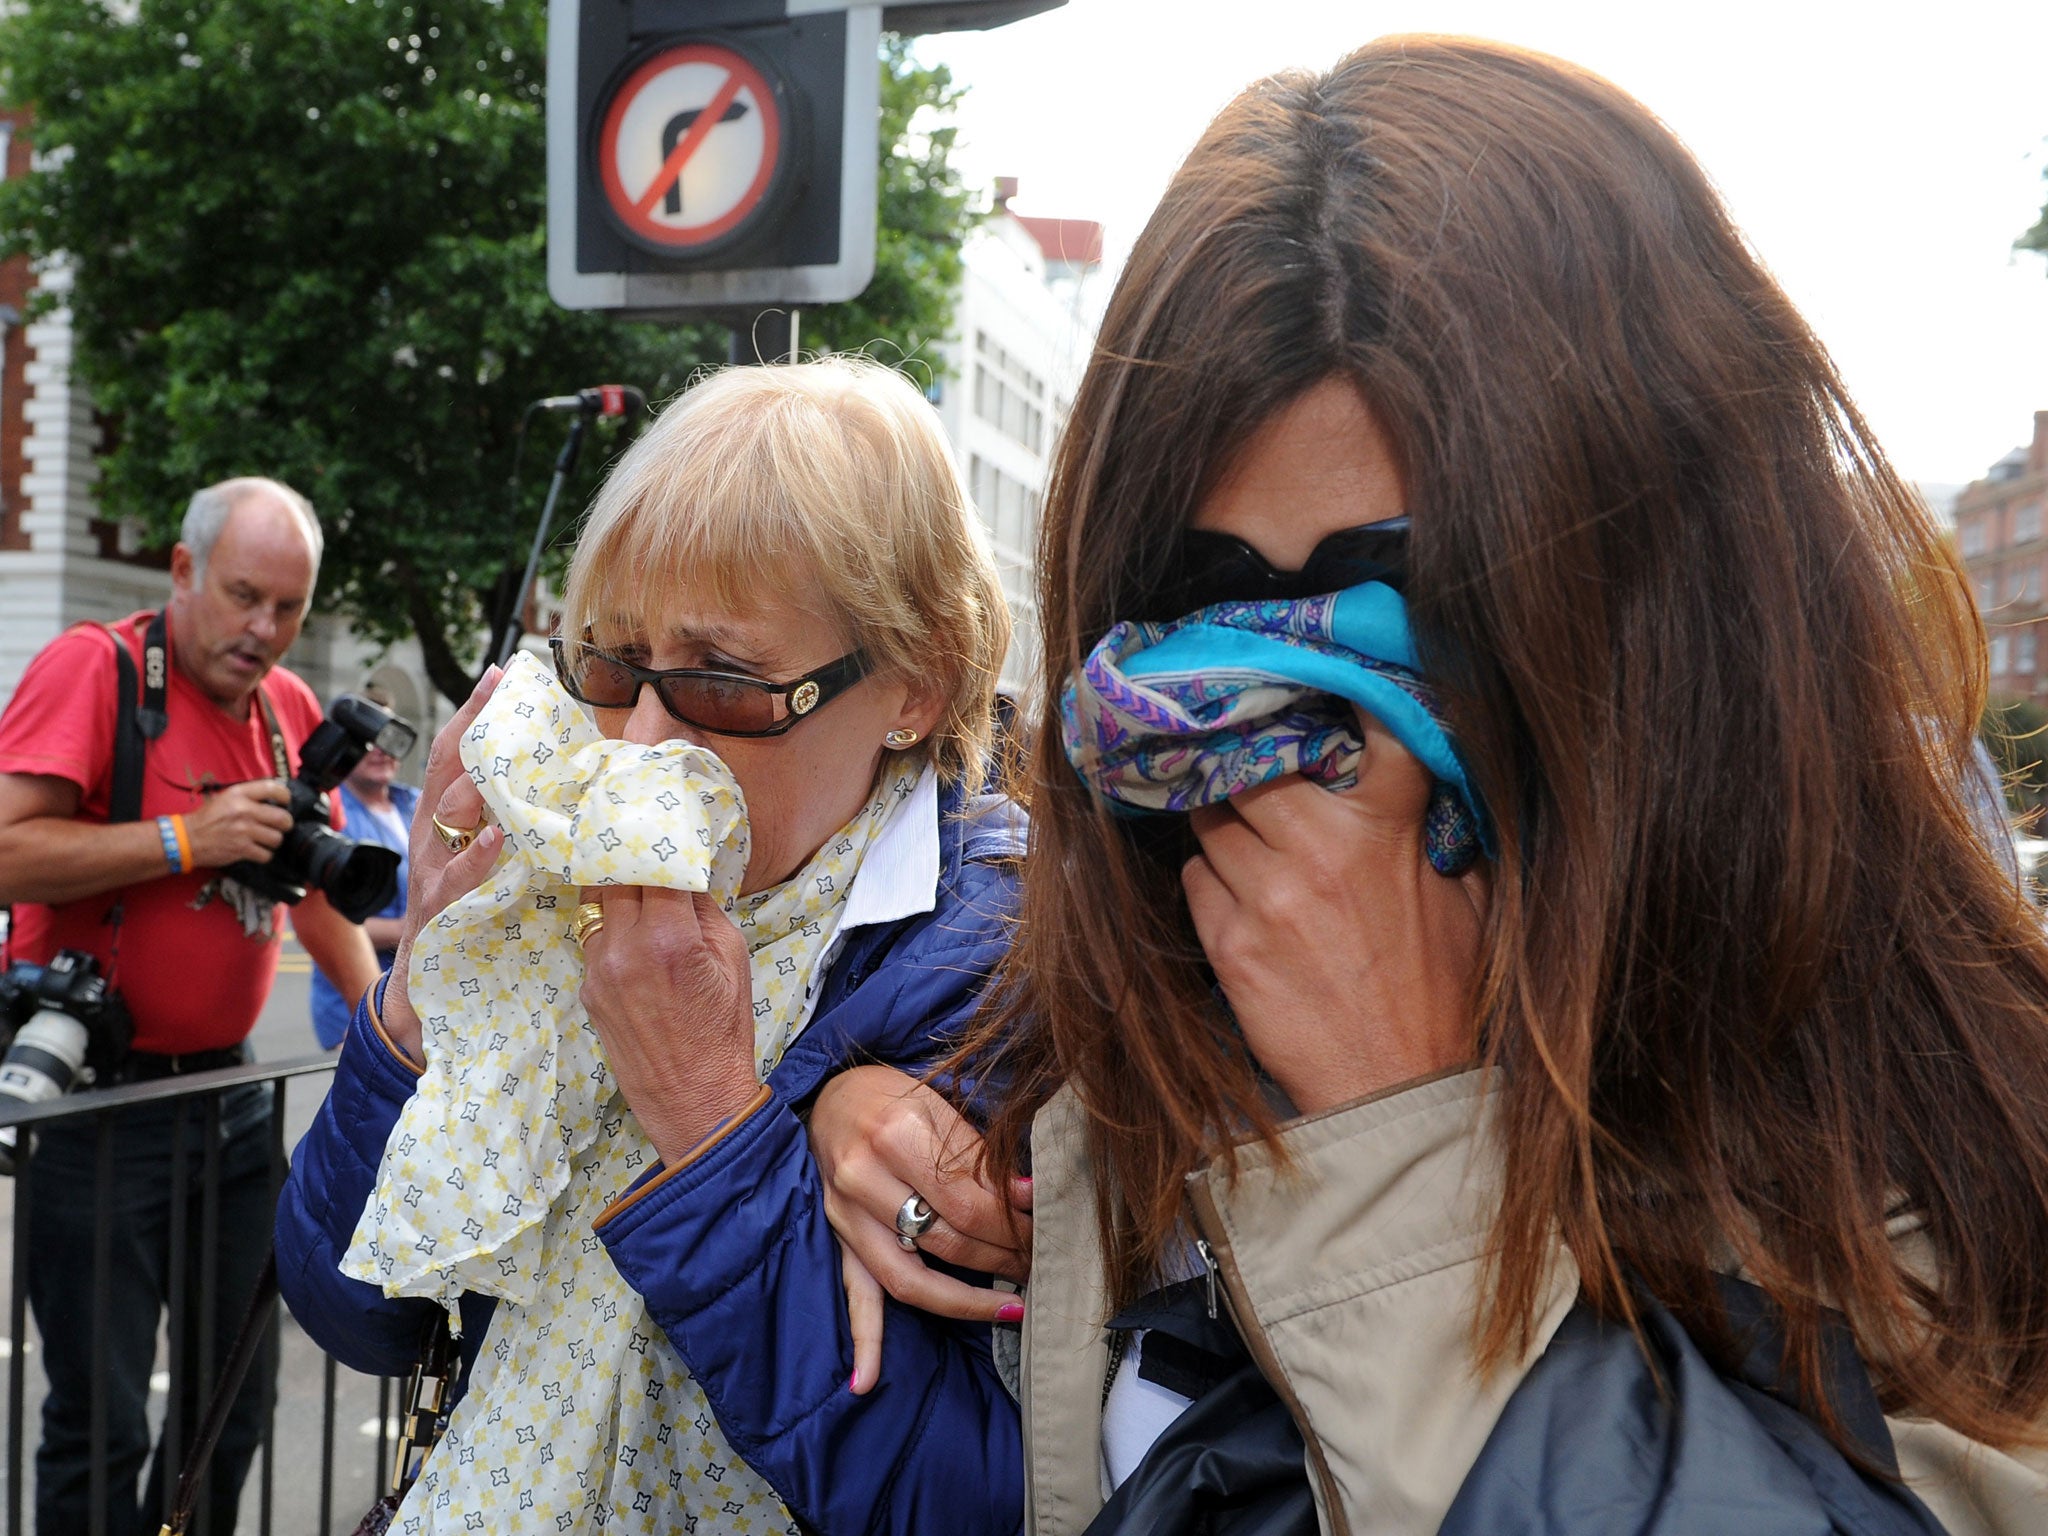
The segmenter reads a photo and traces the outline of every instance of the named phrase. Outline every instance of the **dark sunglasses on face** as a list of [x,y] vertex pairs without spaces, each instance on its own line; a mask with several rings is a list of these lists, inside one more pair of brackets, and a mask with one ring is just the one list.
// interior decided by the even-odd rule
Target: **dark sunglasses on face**
[[1167,622],[1221,602],[1252,601],[1290,601],[1337,592],[1373,580],[1403,592],[1410,521],[1404,516],[1334,532],[1319,542],[1299,570],[1278,571],[1253,546],[1232,535],[1210,530],[1185,530],[1167,578],[1141,604],[1134,617],[1151,622]]
[[785,733],[864,677],[870,666],[864,653],[856,650],[800,678],[778,683],[721,671],[690,668],[650,670],[584,642],[569,642],[558,636],[550,640],[557,675],[571,696],[594,708],[623,709],[634,707],[642,685],[651,685],[664,708],[677,720],[713,734],[737,737],[768,737]]

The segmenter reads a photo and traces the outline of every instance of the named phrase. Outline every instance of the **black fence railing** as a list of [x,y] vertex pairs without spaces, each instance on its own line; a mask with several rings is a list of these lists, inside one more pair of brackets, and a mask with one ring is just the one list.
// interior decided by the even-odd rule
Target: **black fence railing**
[[[288,1090],[323,1094],[335,1059],[324,1055],[273,1063],[258,1063],[72,1094],[34,1106],[0,1097],[0,1130],[16,1128],[15,1175],[0,1182],[0,1238],[9,1244],[4,1452],[4,1533],[15,1536],[34,1528],[32,1464],[40,1437],[43,1380],[28,1305],[30,1265],[51,1257],[30,1252],[30,1216],[38,1200],[91,1201],[91,1272],[64,1276],[65,1284],[87,1297],[92,1357],[86,1528],[78,1536],[130,1536],[109,1527],[109,1511],[127,1502],[111,1496],[109,1430],[114,1387],[109,1354],[114,1322],[117,1153],[124,1116],[149,1106],[170,1117],[167,1250],[168,1302],[149,1394],[149,1428],[162,1437],[164,1509],[142,1512],[151,1531],[163,1516],[235,1328],[249,1298],[224,1296],[214,1257],[222,1234],[221,1159],[224,1104],[242,1105],[257,1092],[269,1095],[268,1206],[273,1207],[287,1167],[288,1111],[310,1107]],[[387,1485],[393,1451],[394,1383],[342,1369],[301,1334],[280,1307],[272,1317],[270,1347],[256,1371],[275,1370],[264,1391],[262,1435],[234,1516],[201,1506],[191,1536],[218,1536],[227,1529],[304,1536],[351,1530],[364,1509]],[[91,1138],[91,1188],[52,1187],[48,1169],[39,1174],[36,1144],[42,1132],[61,1126],[75,1145],[82,1128]],[[268,1221],[260,1232],[229,1233],[258,1252],[268,1251]],[[374,1442],[373,1456],[338,1454],[338,1442]],[[318,1479],[307,1477],[317,1447]]]

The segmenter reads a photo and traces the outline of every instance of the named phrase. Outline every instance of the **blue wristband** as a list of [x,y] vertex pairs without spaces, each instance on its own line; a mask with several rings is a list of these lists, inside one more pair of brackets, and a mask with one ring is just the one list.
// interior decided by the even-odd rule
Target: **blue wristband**
[[171,816],[156,817],[156,825],[171,874],[183,874],[184,868],[178,837]]

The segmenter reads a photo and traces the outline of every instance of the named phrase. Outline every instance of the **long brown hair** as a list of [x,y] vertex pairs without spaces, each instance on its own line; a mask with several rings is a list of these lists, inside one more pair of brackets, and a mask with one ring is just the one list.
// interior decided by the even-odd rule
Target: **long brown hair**
[[[2048,1386],[2048,945],[1970,822],[1959,792],[1984,691],[1982,634],[1951,554],[1876,446],[1819,344],[1739,235],[1696,163],[1651,113],[1610,84],[1557,60],[1463,39],[1376,42],[1324,74],[1286,73],[1253,85],[1215,120],[1170,186],[1122,274],[1054,467],[1039,559],[1045,659],[1036,707],[1050,721],[1064,676],[1152,581],[1205,490],[1259,424],[1317,380],[1351,379],[1386,424],[1404,463],[1415,530],[1409,584],[1413,624],[1499,838],[1476,1021],[1497,1083],[1507,1179],[1476,1328],[1482,1362],[1525,1349],[1553,1241],[1562,1236],[1595,1306],[1632,1318],[1628,1275],[1727,1350],[1711,1276],[1738,1263],[1783,1310],[1791,1364],[1818,1397],[1824,1306],[1848,1316],[1885,1399],[1998,1443],[2032,1436]],[[1276,1129],[1242,1045],[1215,1008],[1177,880],[1184,839],[1113,820],[1084,791],[1046,730],[1030,764],[1035,839],[1003,1002],[978,1044],[1002,1052],[1015,1089],[990,1126],[990,1164],[1017,1167],[1033,1111],[1063,1082],[1085,1103],[1113,1291],[1143,1288],[1184,1220],[1181,1177],[1232,1139],[1218,1128]],[[1919,1264],[1886,1231],[1902,1213],[1925,1233]]]

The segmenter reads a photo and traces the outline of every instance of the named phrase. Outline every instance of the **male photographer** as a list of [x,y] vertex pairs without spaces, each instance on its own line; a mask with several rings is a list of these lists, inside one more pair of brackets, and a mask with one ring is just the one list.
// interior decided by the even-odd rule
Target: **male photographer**
[[[0,723],[0,901],[13,903],[12,959],[44,962],[62,948],[92,952],[133,1016],[134,1038],[116,1081],[157,1078],[240,1063],[278,965],[281,908],[221,871],[240,862],[267,863],[293,825],[285,781],[323,712],[310,688],[275,663],[297,636],[313,591],[323,540],[310,505],[282,483],[246,477],[207,488],[193,496],[171,562],[173,592],[164,613],[71,628],[31,661]],[[147,1401],[159,1318],[174,1284],[169,1255],[177,1107],[168,1102],[133,1106],[114,1120],[104,1353],[109,1532],[154,1532],[184,1446],[158,1448],[140,1507],[136,1484],[149,1448]],[[73,1536],[88,1529],[96,1137],[92,1124],[57,1122],[36,1136],[28,1234],[29,1288],[49,1382],[36,1467],[36,1523],[40,1536]],[[220,1094],[217,1121],[196,1101],[183,1116],[187,1267],[182,1438],[189,1445],[212,1383],[198,1379],[200,1303],[210,1307],[214,1371],[235,1335],[267,1250],[271,1224],[269,1090],[256,1084]],[[232,1531],[240,1486],[258,1441],[275,1362],[258,1360],[219,1441],[209,1481],[212,1532]],[[376,978],[369,940],[315,892],[294,908],[292,923],[309,955],[352,996]],[[146,706],[163,706],[144,726],[139,810],[114,820],[120,681],[116,644],[129,650]],[[217,1241],[206,1255],[199,1186],[210,1142],[218,1164]],[[212,1294],[201,1295],[200,1272],[211,1262]]]

